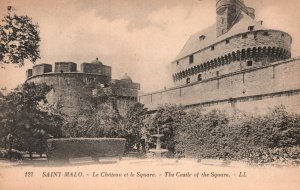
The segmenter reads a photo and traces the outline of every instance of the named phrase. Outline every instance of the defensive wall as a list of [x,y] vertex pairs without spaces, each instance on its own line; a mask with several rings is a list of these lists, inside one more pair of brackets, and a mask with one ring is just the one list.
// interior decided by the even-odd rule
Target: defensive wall
[[107,81],[106,77],[102,75],[91,74],[81,73],[45,73],[41,75],[36,75],[26,80],[26,82],[33,82],[37,84],[45,83],[49,85],[53,86],[53,90],[47,95],[47,101],[56,108],[60,108],[62,112],[70,116],[72,116],[85,111],[90,110],[90,102],[92,97],[92,93],[95,88],[101,83],[98,82]]
[[204,107],[208,109],[219,108],[228,111],[242,110],[247,112],[258,113],[266,113],[267,109],[282,104],[286,107],[289,112],[300,113],[300,74],[300,57],[297,58],[276,62],[270,65],[257,68],[252,68],[241,71],[190,83],[190,84],[176,87],[165,90],[139,96],[139,102],[145,105],[149,110],[154,110],[158,108],[158,106],[166,104],[172,104],[183,105],[189,107]]
[[[231,36],[216,43],[214,43],[207,47],[191,55],[182,58],[172,63],[172,76],[175,86],[183,85],[187,83],[185,79],[190,78],[190,82],[196,82],[200,73],[203,80],[206,79],[233,72],[235,72],[252,67],[263,66],[276,61],[287,59],[291,57],[291,47],[292,39],[289,34],[281,31],[273,30],[259,30],[257,31],[251,31]],[[190,62],[190,56],[193,56],[193,63]]]
[[37,84],[45,83],[48,85],[53,87],[52,91],[47,94],[47,102],[55,108],[59,108],[63,114],[70,116],[77,116],[82,114],[80,113],[89,113],[93,114],[92,104],[93,104],[92,97],[101,96],[104,94],[111,97],[115,97],[118,110],[120,114],[125,114],[129,105],[137,101],[138,91],[140,88],[140,84],[132,82],[131,78],[126,74],[121,80],[111,79],[111,67],[104,65],[97,59],[91,63],[83,63],[81,66],[81,71],[77,71],[77,64],[70,62],[56,62],[54,72],[52,72],[52,65],[48,64],[42,64],[36,65],[31,69],[27,70],[27,78],[26,82],[33,82]]

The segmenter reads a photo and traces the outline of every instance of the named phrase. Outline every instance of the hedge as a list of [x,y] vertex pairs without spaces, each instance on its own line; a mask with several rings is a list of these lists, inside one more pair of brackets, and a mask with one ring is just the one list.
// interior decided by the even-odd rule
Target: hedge
[[59,139],[47,139],[47,156],[48,160],[67,160],[70,158],[86,157],[89,156],[95,159],[99,159],[99,157],[121,157],[124,153],[126,139],[120,138],[63,138]]
[[9,159],[9,158],[13,160],[19,160],[23,159],[23,155],[24,153],[20,151],[13,149],[12,149],[10,154],[9,151],[10,150],[3,149],[1,147],[0,152],[0,159]]
[[239,112],[233,115],[229,115],[224,112],[218,110],[214,110],[210,112],[204,112],[201,110],[194,110],[188,111],[186,115],[181,119],[180,126],[175,123],[170,123],[171,126],[176,126],[174,136],[175,142],[175,156],[180,157],[188,157],[200,159],[207,158],[229,160],[244,160],[253,163],[263,163],[280,162],[287,163],[289,162],[298,163],[300,159],[300,115],[287,113],[283,107],[277,107],[265,115],[251,115]]

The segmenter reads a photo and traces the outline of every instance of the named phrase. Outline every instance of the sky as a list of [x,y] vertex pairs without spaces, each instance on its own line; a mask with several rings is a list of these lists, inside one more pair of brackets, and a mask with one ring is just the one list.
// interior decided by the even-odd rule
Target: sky
[[[77,63],[89,62],[98,57],[101,62],[112,67],[112,78],[117,79],[121,78],[124,73],[128,73],[134,81],[141,83],[142,92],[149,92],[172,86],[171,75],[168,71],[168,66],[182,48],[190,35],[212,25],[216,19],[215,8],[216,0],[110,0],[0,0],[0,11],[1,17],[8,5],[14,6],[17,14],[30,16],[40,27],[41,47],[40,45],[41,57],[35,64],[44,63],[52,64],[59,61],[71,61]],[[292,57],[300,56],[300,4],[300,0],[245,0],[246,5],[256,9],[256,20],[264,20],[264,27],[286,31],[293,36]],[[28,61],[21,69],[7,64],[4,69],[0,67],[0,88],[9,90],[24,82],[26,69],[30,68],[34,65]]]

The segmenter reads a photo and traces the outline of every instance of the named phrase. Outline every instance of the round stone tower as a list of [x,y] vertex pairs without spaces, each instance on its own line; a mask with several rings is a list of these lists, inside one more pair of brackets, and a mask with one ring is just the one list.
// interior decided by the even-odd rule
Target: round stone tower
[[[238,0],[217,0],[216,8],[217,16],[217,36],[219,36],[227,32],[233,25],[236,18],[238,14],[237,15],[238,9],[237,11],[238,4]],[[243,3],[243,0],[242,2],[239,3]]]

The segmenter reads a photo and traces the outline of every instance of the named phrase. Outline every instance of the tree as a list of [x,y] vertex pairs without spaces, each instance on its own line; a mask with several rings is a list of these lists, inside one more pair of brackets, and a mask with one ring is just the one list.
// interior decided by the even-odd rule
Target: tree
[[145,106],[143,104],[137,103],[133,103],[129,108],[123,121],[124,125],[123,126],[123,137],[126,138],[127,142],[126,150],[128,151],[133,150],[135,146],[136,147],[138,151],[143,151],[144,153],[146,148],[145,145],[146,145],[144,139],[145,141],[147,130],[146,132],[145,123],[144,121],[147,117],[147,109],[143,107]]
[[72,137],[86,137],[90,138],[109,137],[121,137],[120,129],[121,130],[122,117],[119,113],[116,103],[116,99],[114,97],[107,94],[100,87],[97,96],[90,97],[86,97],[87,99],[85,102],[86,106],[81,112],[73,116],[67,117],[66,118],[68,121],[68,126],[64,126],[63,132],[65,136]]
[[62,135],[60,128],[64,124],[64,120],[62,116],[47,105],[46,95],[51,91],[52,87],[45,84],[25,83],[0,100],[0,136],[5,137],[9,136],[10,142],[16,149],[27,151],[31,154],[33,152],[40,152],[44,151],[46,139],[50,137],[61,137]]
[[[165,135],[161,139],[162,141],[162,146],[172,152],[175,152],[175,147],[176,143],[175,136],[177,132],[177,130],[182,124],[182,120],[186,114],[183,107],[182,106],[170,105],[165,105],[158,108],[158,109],[153,116],[152,121],[152,122],[148,127],[147,129],[151,135],[158,133],[157,132],[158,127],[160,132],[160,133]],[[152,138],[152,142],[156,142],[154,138]]]
[[38,24],[34,24],[31,17],[25,16],[20,16],[16,15],[13,8],[10,5],[7,9],[7,13],[1,21],[0,30],[0,63],[8,63],[17,64],[20,66],[24,65],[25,60],[28,60],[34,63],[40,56],[39,45],[40,39],[39,35]]

